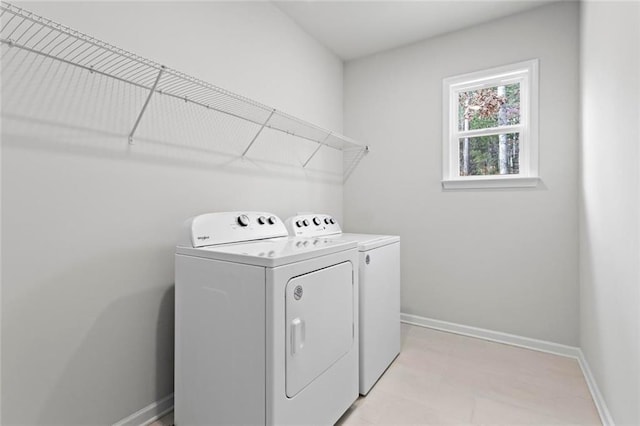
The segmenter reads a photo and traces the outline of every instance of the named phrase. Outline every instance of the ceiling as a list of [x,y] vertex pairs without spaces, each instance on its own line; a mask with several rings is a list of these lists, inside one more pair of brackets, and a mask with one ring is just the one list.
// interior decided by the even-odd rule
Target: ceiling
[[411,1],[396,0],[378,1],[345,0],[341,1],[274,1],[274,4],[301,26],[308,33],[345,61],[404,45],[533,8],[551,2],[551,0],[433,0]]

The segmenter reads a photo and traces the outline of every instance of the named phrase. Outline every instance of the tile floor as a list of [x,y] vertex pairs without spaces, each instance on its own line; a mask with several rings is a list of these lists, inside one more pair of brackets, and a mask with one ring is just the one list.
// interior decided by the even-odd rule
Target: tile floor
[[[467,424],[536,425],[567,424],[576,425],[601,425],[599,417],[578,363],[573,359],[404,324],[402,324],[402,352],[366,397],[360,397],[338,422],[338,425]],[[155,422],[151,426],[166,426],[173,424],[173,413]]]

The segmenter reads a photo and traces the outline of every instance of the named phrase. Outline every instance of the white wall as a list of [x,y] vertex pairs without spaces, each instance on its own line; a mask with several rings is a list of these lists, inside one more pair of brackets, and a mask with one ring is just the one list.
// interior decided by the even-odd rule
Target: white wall
[[[578,344],[578,227],[577,223],[578,159],[578,4],[573,2],[561,2],[347,63],[345,71],[345,133],[370,144],[371,152],[345,184],[345,227],[348,231],[399,234],[402,239],[402,311],[411,314],[571,345]],[[540,59],[540,165],[541,185],[535,190],[443,191],[441,187],[442,78],[533,58]]]
[[638,166],[640,162],[640,2],[605,2],[585,1],[581,9],[581,82],[582,128],[580,220],[580,266],[581,280],[580,303],[581,323],[580,344],[613,418],[617,425],[640,425],[640,186]]
[[[235,125],[210,121],[205,110],[173,104],[156,96],[143,120],[134,146],[128,146],[126,138],[146,93],[116,82],[11,52],[3,56],[2,193],[2,424],[112,424],[173,392],[173,251],[183,219],[202,212],[247,209],[272,211],[283,218],[297,211],[324,211],[342,217],[341,156],[324,149],[305,172],[299,164],[314,147],[270,137],[258,141],[245,161],[238,157],[252,134]],[[307,35],[276,8],[265,2],[137,2],[133,3],[29,2],[21,6],[132,51],[338,132],[342,127],[342,62]],[[234,139],[215,137],[220,128]],[[67,126],[52,125],[43,120],[63,121]]]

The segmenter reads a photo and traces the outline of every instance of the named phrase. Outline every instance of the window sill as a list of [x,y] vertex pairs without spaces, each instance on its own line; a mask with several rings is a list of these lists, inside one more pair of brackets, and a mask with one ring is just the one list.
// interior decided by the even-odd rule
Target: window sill
[[478,177],[480,178],[467,179],[445,180],[442,181],[442,187],[446,190],[469,189],[482,189],[505,188],[527,188],[536,187],[541,178],[537,177]]

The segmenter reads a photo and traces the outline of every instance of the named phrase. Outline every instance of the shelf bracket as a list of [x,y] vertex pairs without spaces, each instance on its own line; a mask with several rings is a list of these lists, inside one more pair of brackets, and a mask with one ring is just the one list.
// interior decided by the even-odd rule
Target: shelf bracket
[[270,114],[257,132],[251,141],[242,154],[242,157],[244,157],[248,151],[257,139],[258,137],[266,126],[274,114],[276,110],[274,109],[273,108]]
[[319,142],[319,145],[305,162],[303,165],[303,168],[307,168],[306,167],[311,160],[317,153],[320,149],[325,143],[332,134],[332,132],[331,132],[321,141],[323,142]]
[[137,128],[146,109],[149,103],[152,96],[156,90],[158,84],[163,73],[165,69],[165,66],[161,66],[157,76],[153,85],[140,112],[134,125],[130,133],[128,138],[129,144],[133,144],[133,137]]

